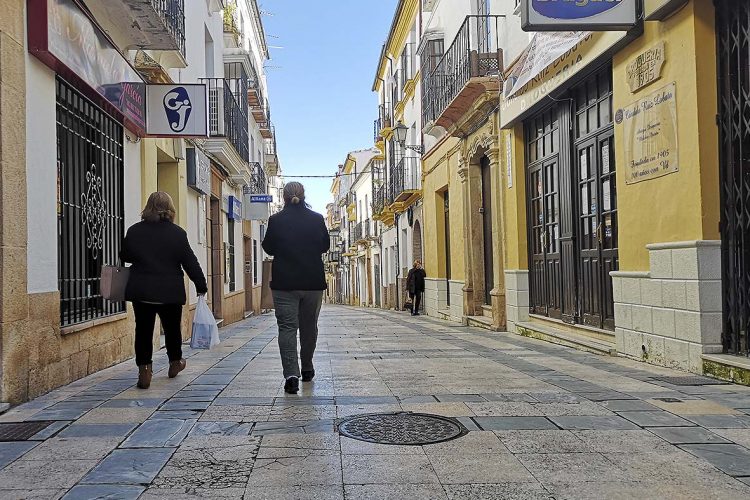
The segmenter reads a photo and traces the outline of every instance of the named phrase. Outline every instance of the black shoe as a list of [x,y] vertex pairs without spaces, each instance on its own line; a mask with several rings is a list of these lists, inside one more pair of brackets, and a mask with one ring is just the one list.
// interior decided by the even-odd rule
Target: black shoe
[[299,390],[299,379],[294,376],[290,376],[286,381],[284,387],[285,392],[289,394],[297,394]]
[[315,371],[314,369],[310,371],[302,371],[302,382],[308,382],[312,381],[315,375]]

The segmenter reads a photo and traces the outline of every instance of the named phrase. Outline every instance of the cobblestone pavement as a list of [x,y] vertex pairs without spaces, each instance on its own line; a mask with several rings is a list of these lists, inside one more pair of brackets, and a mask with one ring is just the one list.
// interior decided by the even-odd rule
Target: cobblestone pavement
[[[166,377],[166,355],[158,353],[153,386],[145,392],[134,387],[136,373],[132,361],[101,372],[16,408],[0,417],[1,422],[54,422],[26,440],[0,442],[0,498],[118,498],[377,499],[716,498],[750,498],[750,388],[731,385],[678,386],[656,378],[684,374],[617,358],[603,357],[513,335],[487,332],[400,313],[329,306],[323,309],[314,383],[304,383],[299,396],[284,395],[272,316],[253,318],[223,330],[221,347],[211,351],[186,351],[189,368],[173,381]],[[343,437],[336,432],[336,420],[357,414],[398,411],[421,412],[458,418],[469,432],[456,440],[425,446],[393,446],[372,444]]]

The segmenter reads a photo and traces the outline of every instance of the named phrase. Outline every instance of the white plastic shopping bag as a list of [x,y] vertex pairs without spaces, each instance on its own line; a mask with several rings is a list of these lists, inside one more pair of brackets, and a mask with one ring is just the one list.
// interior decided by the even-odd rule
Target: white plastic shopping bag
[[205,296],[200,296],[199,295],[192,327],[191,347],[195,349],[210,349],[220,343],[217,324],[215,319],[206,301]]

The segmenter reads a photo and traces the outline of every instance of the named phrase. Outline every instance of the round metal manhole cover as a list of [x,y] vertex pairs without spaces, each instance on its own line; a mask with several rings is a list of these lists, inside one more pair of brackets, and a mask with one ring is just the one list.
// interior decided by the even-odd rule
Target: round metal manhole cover
[[338,424],[339,433],[347,437],[372,443],[391,445],[423,445],[437,443],[454,439],[462,436],[468,432],[461,423],[454,419],[436,415],[403,412],[402,413],[365,414],[346,418]]

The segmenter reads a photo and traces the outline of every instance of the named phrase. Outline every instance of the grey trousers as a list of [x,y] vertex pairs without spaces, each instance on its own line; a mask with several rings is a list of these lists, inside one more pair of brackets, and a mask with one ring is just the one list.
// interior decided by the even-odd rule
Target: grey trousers
[[316,346],[318,333],[318,319],[321,308],[324,291],[284,291],[274,290],[273,295],[275,311],[279,332],[279,345],[283,369],[284,379],[292,376],[301,377],[297,347],[297,331],[299,330],[302,371],[313,371],[313,357]]

